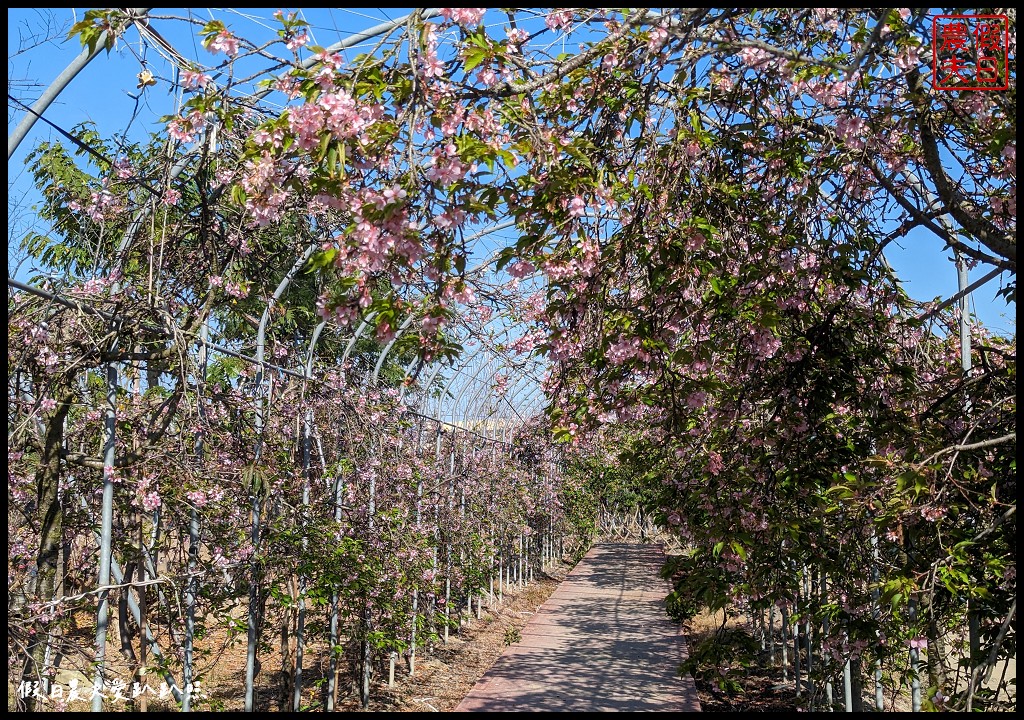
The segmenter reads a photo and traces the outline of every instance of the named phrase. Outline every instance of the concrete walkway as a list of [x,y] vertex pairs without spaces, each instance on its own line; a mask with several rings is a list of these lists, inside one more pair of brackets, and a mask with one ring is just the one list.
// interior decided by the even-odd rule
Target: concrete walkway
[[671,587],[658,574],[665,557],[660,547],[648,545],[604,544],[595,546],[527,623],[520,641],[507,648],[455,711],[700,711],[700,706],[692,677],[678,677],[678,667],[686,658],[686,644],[680,628],[667,617],[663,601]]

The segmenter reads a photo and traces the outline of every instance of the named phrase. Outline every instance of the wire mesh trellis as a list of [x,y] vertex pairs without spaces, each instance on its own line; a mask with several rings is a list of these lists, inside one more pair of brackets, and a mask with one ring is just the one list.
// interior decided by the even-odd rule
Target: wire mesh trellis
[[[322,321],[298,334],[290,365],[267,362],[267,327],[297,274],[324,238],[299,237],[274,260],[294,263],[282,281],[274,274],[260,290],[267,302],[255,310],[256,340],[237,331],[232,341],[209,342],[207,322],[167,322],[178,313],[153,301],[183,300],[165,285],[164,240],[153,233],[149,288],[144,293],[117,279],[99,293],[72,287],[56,293],[10,279],[12,313],[80,334],[74,347],[84,354],[66,380],[81,393],[33,381],[30,372],[14,380],[14,396],[49,413],[50,424],[65,433],[41,456],[81,468],[71,488],[43,483],[47,502],[69,491],[88,498],[82,511],[100,525],[95,652],[97,690],[104,686],[110,594],[120,592],[143,637],[140,655],[173,655],[159,648],[184,646],[181,685],[167,675],[168,692],[189,707],[194,693],[196,606],[247,596],[246,709],[266,701],[257,685],[270,608],[287,619],[289,663],[282,665],[281,707],[302,708],[308,616],[320,610],[329,620],[328,708],[336,701],[338,672],[345,661],[358,663],[364,701],[374,660],[407,650],[412,671],[419,622],[429,617],[428,632],[447,637],[454,598],[466,604],[483,583],[466,578],[479,565],[497,569],[498,593],[532,575],[532,557],[546,555],[544,535],[537,551],[528,530],[553,533],[550,491],[539,476],[559,474],[558,458],[521,449],[526,433],[517,433],[543,406],[542,367],[526,367],[495,348],[511,342],[512,320],[500,328],[460,321],[452,337],[470,349],[452,364],[423,365],[402,356],[420,318],[409,315],[388,338],[381,311],[361,314],[351,335]],[[843,622],[821,614],[837,581],[819,573],[810,558],[801,576],[784,581],[783,661],[792,660],[796,692],[831,707],[841,674],[845,706],[849,710],[864,668],[856,669]],[[381,563],[352,578],[341,574],[372,545],[429,558],[419,579]],[[132,208],[109,270],[129,268],[125,249],[141,237],[159,209],[150,188],[145,201]],[[375,617],[365,591],[337,592],[377,577],[394,584],[401,603]],[[159,171],[166,182],[202,167],[201,153],[218,151],[218,127],[211,127],[195,150]],[[25,642],[29,678],[52,665],[55,634]],[[370,29],[328,48],[328,54],[435,14],[430,10]],[[239,536],[237,515],[203,476],[208,475],[250,507],[248,538]],[[279,557],[309,557],[325,546],[344,550],[298,572],[294,587]],[[913,710],[921,703],[922,647],[912,645],[907,655]],[[185,610],[151,633],[147,616],[183,593]],[[182,492],[155,491],[160,463],[180,472]],[[971,686],[986,663],[978,662],[978,618],[970,613]],[[418,387],[384,390],[378,381],[390,371],[394,377],[427,377]],[[321,334],[345,347],[321,365],[316,362]],[[406,545],[390,535],[402,515],[416,517]],[[156,603],[148,603],[147,586],[175,585]],[[754,623],[772,638],[775,609]],[[114,235],[114,220],[100,224],[97,246]],[[224,229],[201,217],[202,230],[225,240]],[[129,558],[139,556],[141,582],[133,583]],[[839,637],[840,660],[830,660],[825,648]],[[505,392],[494,387],[501,372],[514,375]],[[93,418],[80,419],[103,407],[103,434]],[[93,495],[98,472],[103,481],[98,512]],[[423,517],[433,518],[434,534],[422,533]],[[881,666],[873,666],[876,692],[881,692]],[[467,492],[486,477],[488,492]],[[234,526],[218,522],[218,512],[233,516]],[[59,597],[58,589],[40,584],[44,595]],[[432,465],[421,449],[436,446]],[[202,206],[226,185],[198,199]],[[227,372],[226,356],[242,361]],[[140,537],[134,548],[118,537]],[[103,456],[95,455],[96,440],[102,440]],[[464,542],[468,525],[476,543]],[[142,392],[142,375],[154,379]],[[10,137],[9,157],[20,140]],[[23,301],[25,291],[40,301]],[[238,455],[252,460],[239,467]]]

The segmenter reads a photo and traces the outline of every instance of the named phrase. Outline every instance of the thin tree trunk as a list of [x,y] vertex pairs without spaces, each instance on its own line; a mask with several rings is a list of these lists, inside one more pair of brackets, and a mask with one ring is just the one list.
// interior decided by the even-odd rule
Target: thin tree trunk
[[[140,637],[140,646],[139,661],[135,679],[141,687],[145,687],[146,679],[147,644],[145,640],[148,621],[147,612],[147,589],[145,584],[147,579],[145,556],[145,549],[143,533],[143,513],[138,513],[139,575],[140,585],[137,590],[138,594]],[[139,694],[137,710],[141,712],[148,712],[148,703],[145,691]],[[125,575],[130,578],[130,571]]]
[[[64,441],[64,421],[70,409],[71,396],[65,395],[46,425],[44,442],[35,479],[37,494],[36,512],[39,529],[39,546],[36,557],[37,571],[35,581],[26,593],[29,603],[49,603],[53,598],[57,580],[62,542],[63,512],[59,497],[60,463],[60,454]],[[28,682],[42,682],[45,666],[46,649],[50,638],[49,620],[46,613],[36,613],[31,622],[32,632],[27,645],[22,672],[22,680]],[[28,711],[41,710],[35,698],[25,697],[25,706]]]
[[291,651],[290,633],[293,611],[286,608],[282,613],[280,625],[280,640],[279,647],[281,658],[281,671],[278,704],[279,711],[285,712],[291,710],[293,669],[292,665],[293,661]]
[[[138,660],[133,644],[133,634],[129,625],[128,599],[131,588],[126,586],[119,589],[117,606],[118,612],[118,632],[121,651],[129,667],[137,667]],[[128,560],[125,569],[125,580],[130,582],[135,570],[136,564],[135,560]]]

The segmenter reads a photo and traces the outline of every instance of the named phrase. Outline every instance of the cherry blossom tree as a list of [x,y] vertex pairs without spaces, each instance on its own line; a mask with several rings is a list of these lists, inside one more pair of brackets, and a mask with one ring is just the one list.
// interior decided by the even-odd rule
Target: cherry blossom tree
[[[138,529],[169,527],[188,573],[219,566],[230,577],[208,609],[223,615],[248,595],[247,710],[251,705],[268,601],[282,626],[282,708],[301,694],[304,608],[319,607],[329,614],[332,669],[341,658],[339,623],[351,629],[366,700],[374,657],[408,648],[409,628],[439,631],[454,586],[475,593],[510,537],[571,524],[584,536],[595,505],[580,495],[612,492],[557,469],[569,466],[621,478],[689,549],[674,600],[679,606],[774,608],[820,626],[818,679],[833,677],[851,660],[858,682],[876,667],[929,681],[929,695],[968,709],[982,701],[981,678],[1012,646],[1015,605],[1015,338],[989,337],[982,327],[958,342],[955,311],[910,300],[885,259],[885,248],[923,231],[936,236],[955,259],[1009,274],[1002,295],[1015,304],[1015,46],[1008,49],[1010,91],[942,91],[930,85],[932,11],[904,9],[447,9],[419,11],[374,29],[373,51],[351,56],[352,40],[321,47],[299,13],[278,12],[276,35],[247,37],[222,19],[194,23],[204,54],[188,59],[159,29],[174,20],[112,10],[91,12],[74,30],[90,50],[110,45],[131,25],[178,72],[180,104],[151,143],[121,153],[86,127],[69,134],[77,150],[45,144],[33,155],[52,233],[27,237],[26,250],[68,279],[65,287],[10,299],[11,498],[36,514],[15,533],[14,575],[38,577],[31,608],[51,607],[62,526],[72,512],[77,533],[99,510],[70,508],[67,489],[79,482],[82,497],[115,484],[119,523],[131,509]],[[500,458],[470,436],[433,434],[434,458],[398,387],[430,394],[439,363],[460,368],[467,337],[484,344],[514,371],[531,356],[544,358],[547,427],[521,431]],[[41,674],[51,617],[21,625],[25,679]],[[947,628],[971,625],[967,682],[950,677]],[[98,375],[117,364],[148,379],[146,393]],[[144,559],[146,543],[127,532],[114,555]],[[904,672],[907,647],[924,642],[928,664]],[[119,462],[110,465],[84,448],[102,436]],[[392,392],[379,386],[381,363],[390,355]],[[516,335],[495,339],[497,320],[521,325]],[[72,151],[92,157],[95,172],[84,172]],[[203,540],[187,528],[201,515]]]

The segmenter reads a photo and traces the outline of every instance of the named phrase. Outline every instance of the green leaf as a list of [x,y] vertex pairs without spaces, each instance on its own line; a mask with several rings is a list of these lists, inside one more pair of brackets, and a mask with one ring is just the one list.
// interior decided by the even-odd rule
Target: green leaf
[[315,159],[317,163],[322,162],[326,156],[331,142],[332,137],[330,133],[325,133],[321,139]]
[[732,550],[742,559],[746,561],[747,557],[747,553],[743,545],[736,541],[732,541],[731,546]]
[[471,71],[476,67],[481,64],[484,60],[488,58],[489,54],[486,50],[476,48],[472,48],[467,50],[464,64],[464,68],[467,73]]
[[202,29],[200,29],[199,34],[203,36],[210,36],[218,34],[226,29],[224,23],[219,20],[211,20],[204,25]]

